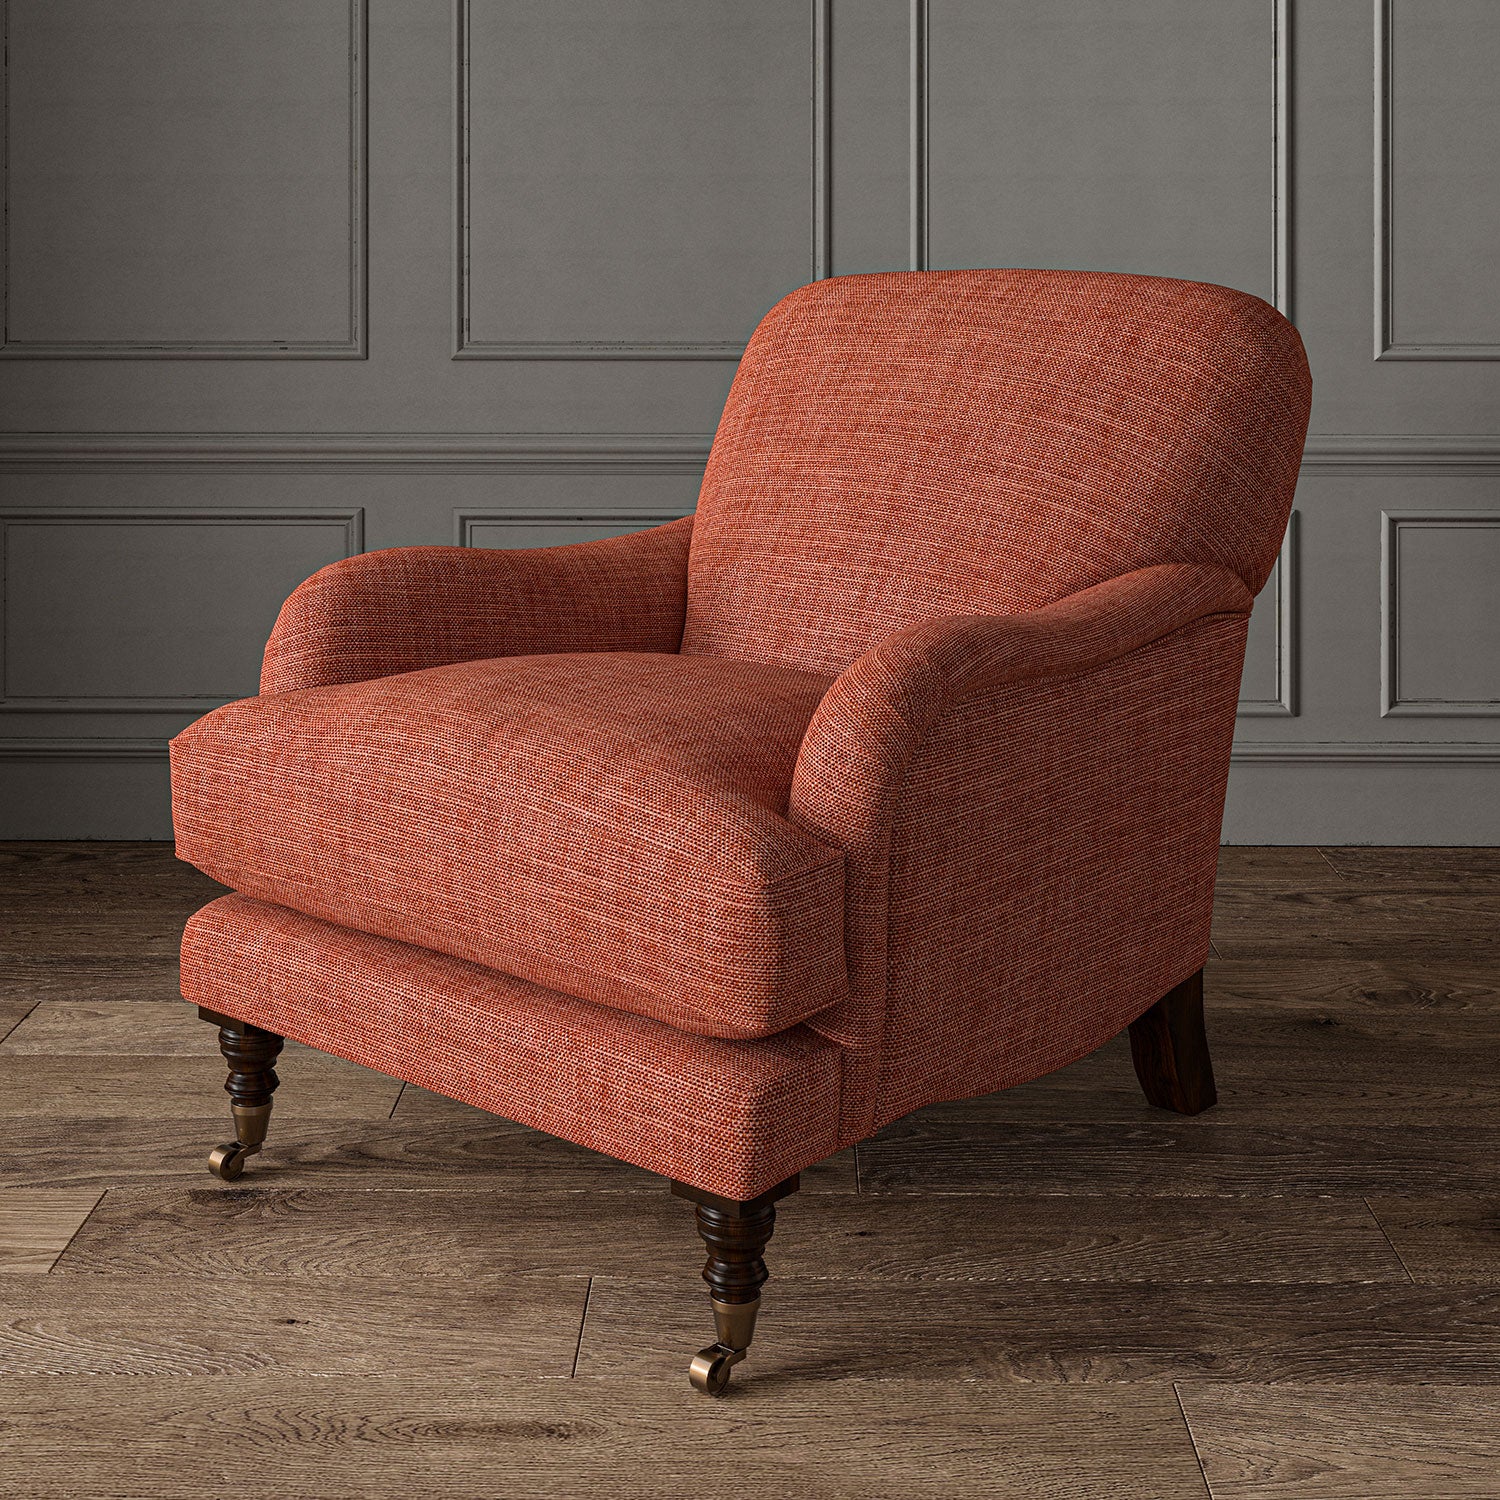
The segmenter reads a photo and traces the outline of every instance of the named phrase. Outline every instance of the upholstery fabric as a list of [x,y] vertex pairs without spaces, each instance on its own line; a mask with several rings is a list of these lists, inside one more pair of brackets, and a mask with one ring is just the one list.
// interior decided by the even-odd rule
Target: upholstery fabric
[[791,817],[846,853],[849,1001],[808,1023],[851,1050],[842,1138],[851,1141],[920,1104],[1019,1083],[1094,1049],[1200,965],[1207,948],[1214,873],[1250,592],[1236,576],[1219,569],[1165,565],[1138,571],[1023,616],[938,620],[897,633],[837,678],[809,726],[792,782]]
[[337,923],[481,963],[559,991],[711,1035],[749,1037],[779,1032],[843,997],[843,856],[784,817],[792,771],[805,726],[829,683],[823,676],[767,666],[666,654],[601,652],[511,657],[433,668],[360,683],[271,694],[224,706],[184,731],[172,744],[174,812],[179,854],[237,891]]
[[1206,962],[1234,713],[1248,616],[1218,613],[1087,673],[1009,685],[960,703],[942,717],[916,753],[890,835],[888,923],[891,958],[874,1123],[884,1123],[933,1100],[985,1093],[1043,1075],[1096,1049]]
[[418,669],[506,655],[595,651],[677,651],[685,608],[685,565],[693,518],[622,537],[543,549],[405,548],[366,553],[325,567],[295,590],[282,609],[264,655],[262,694],[361,681]]
[[1297,332],[1262,301],[1228,289],[1145,277],[1042,271],[960,271],[833,278],[791,294],[767,315],[740,362],[693,518],[636,537],[522,554],[408,548],[326,568],[288,601],[267,653],[262,697],[215,711],[172,745],[179,852],[238,891],[190,924],[182,969],[189,998],[726,1195],[749,1195],[923,1103],[1021,1083],[1097,1047],[1203,962],[1247,614],[1283,538],[1307,422],[1311,385]]
[[[728,1041],[689,1034],[659,1022],[590,1004],[426,949],[352,931],[278,907],[231,894],[202,909],[188,924],[183,943],[182,989],[190,1001],[729,1198],[753,1196],[835,1150],[840,1050],[800,1027],[760,1042]],[[285,1109],[295,1110],[296,1068],[283,1063]]]
[[691,545],[684,650],[837,672],[896,630],[939,617],[1030,610],[1122,573],[1169,562],[1227,567],[1258,592],[1279,548],[1307,422],[1309,378],[1296,330],[1263,301],[1222,287],[1148,277],[1064,272],[977,270],[839,277],[798,289],[770,311],[752,337],[729,396],[703,484]]

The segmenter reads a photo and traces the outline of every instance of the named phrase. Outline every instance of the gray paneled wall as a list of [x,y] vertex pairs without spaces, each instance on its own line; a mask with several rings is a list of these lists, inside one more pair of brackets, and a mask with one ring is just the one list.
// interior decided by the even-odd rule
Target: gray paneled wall
[[1143,271],[1222,281],[1273,300],[1303,328],[1318,385],[1308,461],[1287,543],[1252,624],[1226,836],[1239,841],[1493,841],[1500,832],[1500,245],[1500,0],[650,0],[6,0],[4,322],[0,358],[0,836],[166,836],[164,739],[210,705],[253,690],[259,651],[282,598],[307,572],[361,548],[420,543],[524,547],[616,534],[688,512],[735,360],[759,314],[786,289],[817,276],[875,269],[1024,264]]

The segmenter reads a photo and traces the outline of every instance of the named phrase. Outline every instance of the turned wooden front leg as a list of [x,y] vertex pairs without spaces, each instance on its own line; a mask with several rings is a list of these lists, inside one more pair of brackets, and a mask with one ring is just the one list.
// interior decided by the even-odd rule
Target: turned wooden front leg
[[690,1378],[697,1389],[719,1396],[728,1384],[731,1367],[744,1359],[753,1338],[760,1301],[760,1290],[770,1276],[762,1254],[775,1228],[775,1203],[797,1189],[800,1180],[795,1176],[752,1200],[733,1200],[706,1193],[675,1181],[671,1191],[694,1202],[696,1226],[708,1252],[702,1275],[709,1286],[718,1342],[702,1350],[690,1364]]
[[280,1083],[274,1064],[285,1043],[279,1035],[200,1007],[199,1017],[219,1027],[219,1046],[230,1071],[224,1087],[230,1096],[230,1106],[237,1139],[219,1146],[209,1156],[210,1171],[224,1180],[233,1180],[241,1174],[247,1157],[260,1151],[267,1133],[274,1092]]
[[1174,988],[1129,1027],[1133,1063],[1148,1102],[1157,1107],[1193,1116],[1213,1106],[1217,1100],[1215,1082],[1204,1022],[1202,969]]

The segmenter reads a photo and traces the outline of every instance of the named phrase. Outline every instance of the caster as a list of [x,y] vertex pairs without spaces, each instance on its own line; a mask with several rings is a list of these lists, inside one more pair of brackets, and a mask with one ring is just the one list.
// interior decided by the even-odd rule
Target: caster
[[210,1173],[225,1181],[233,1181],[240,1177],[243,1172],[246,1159],[250,1152],[242,1143],[235,1141],[217,1146],[210,1154],[208,1162]]
[[721,1396],[729,1385],[732,1367],[745,1357],[746,1350],[733,1350],[722,1344],[717,1343],[702,1350],[692,1359],[689,1369],[689,1379],[694,1388],[710,1396]]

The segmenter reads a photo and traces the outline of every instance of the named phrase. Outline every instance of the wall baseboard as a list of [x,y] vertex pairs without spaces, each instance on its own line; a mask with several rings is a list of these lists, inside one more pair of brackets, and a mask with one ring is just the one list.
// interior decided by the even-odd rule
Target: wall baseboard
[[1223,843],[1254,845],[1366,844],[1401,846],[1488,846],[1500,844],[1500,757],[1492,751],[1485,762],[1450,759],[1422,761],[1324,759],[1323,763],[1236,762],[1231,772],[1223,832]]

